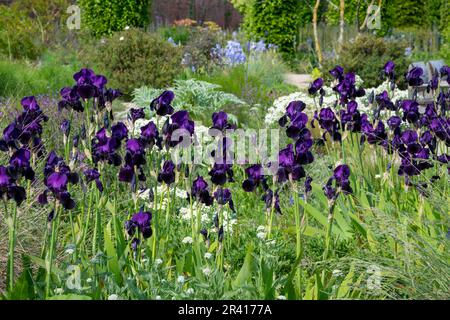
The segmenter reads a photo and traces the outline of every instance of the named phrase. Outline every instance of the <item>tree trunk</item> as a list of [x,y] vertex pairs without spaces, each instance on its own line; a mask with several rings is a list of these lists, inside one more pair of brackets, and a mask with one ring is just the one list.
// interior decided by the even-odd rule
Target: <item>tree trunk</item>
[[344,40],[344,30],[345,22],[344,18],[345,8],[345,0],[340,0],[340,31],[338,41],[338,52],[340,52],[342,48]]
[[319,64],[321,67],[323,58],[318,36],[318,31],[317,27],[318,19],[318,11],[320,4],[320,0],[316,0],[315,7],[314,5],[313,12],[313,30],[314,34],[315,48],[318,59]]

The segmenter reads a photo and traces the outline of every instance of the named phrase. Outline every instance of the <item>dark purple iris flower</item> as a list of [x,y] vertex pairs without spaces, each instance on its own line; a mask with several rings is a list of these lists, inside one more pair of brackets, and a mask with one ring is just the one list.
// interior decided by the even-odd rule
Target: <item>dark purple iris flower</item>
[[203,177],[199,176],[193,183],[190,196],[191,196],[198,201],[208,206],[212,205],[214,200],[210,193],[208,189],[208,184],[204,179]]
[[58,102],[58,110],[62,112],[62,109],[71,109],[77,112],[82,112],[84,111],[84,107],[80,99],[81,98],[78,93],[77,91],[77,87],[76,86],[72,87],[73,88],[67,87],[61,89],[60,94],[62,98],[62,100]]
[[346,110],[340,110],[340,118],[341,124],[344,130],[348,130],[354,132],[360,132],[361,130],[361,115],[358,109],[358,105],[357,102],[352,100],[348,102]]
[[355,83],[356,85],[356,77],[354,73],[350,72],[345,74],[343,78],[340,79],[338,84],[334,88],[333,86],[333,91],[337,92],[340,96],[340,100],[341,104],[344,103],[348,103],[348,101],[352,100],[358,97],[362,97],[366,94],[363,88],[356,88]]
[[282,118],[279,120],[279,124],[281,127],[285,127],[288,121],[288,120],[292,120],[297,117],[297,115],[301,114],[304,109],[306,108],[306,104],[304,102],[300,101],[293,101],[288,104],[286,111]]
[[214,184],[222,186],[223,185],[228,181],[229,182],[233,182],[233,175],[232,166],[231,164],[221,163],[215,163],[213,167],[209,172],[210,178],[211,176],[211,180]]
[[10,159],[10,171],[16,175],[16,176],[20,175],[29,180],[34,180],[35,174],[30,164],[31,153],[28,149],[21,148],[14,152]]
[[381,94],[377,95],[375,99],[377,103],[380,110],[386,109],[389,110],[394,111],[396,110],[395,105],[390,99],[388,95],[387,91],[383,91]]
[[280,206],[280,202],[278,192],[274,193],[271,189],[267,189],[265,193],[262,197],[261,200],[265,202],[266,206],[266,210],[270,211],[273,208],[277,213],[282,214]]
[[311,95],[314,95],[322,89],[324,82],[325,81],[321,78],[317,78],[317,79],[313,81],[310,85],[308,89],[308,93]]
[[125,163],[130,166],[132,167],[134,166],[138,167],[143,165],[146,163],[145,156],[145,150],[141,142],[137,139],[129,139],[126,144],[126,148]]
[[444,66],[442,66],[440,70],[441,79],[444,80],[445,77],[446,79],[448,84],[450,85],[450,67],[446,65]]
[[120,156],[117,152],[120,145],[120,140],[113,137],[108,137],[106,133],[106,129],[102,127],[97,133],[95,137],[92,142],[93,158],[94,163],[105,161],[115,166],[119,166],[121,164],[122,160]]
[[210,129],[215,129],[223,132],[225,130],[234,129],[237,127],[236,126],[228,122],[228,115],[226,112],[220,111],[221,112],[213,113],[212,117],[212,121],[213,125]]
[[[352,188],[351,188],[349,180],[350,174],[350,169],[347,165],[343,164],[336,167],[333,173],[333,176],[331,177],[323,188],[325,194],[327,198],[331,201],[335,201],[340,193],[349,194],[353,192]],[[332,185],[334,181],[334,186]]]
[[26,198],[26,192],[24,188],[20,186],[17,186],[15,179],[11,173],[9,168],[0,165],[0,200],[8,200],[13,199],[19,206]]
[[420,117],[419,110],[419,105],[416,101],[412,100],[403,100],[401,105],[403,110],[403,120],[412,123],[414,123],[418,121]]
[[344,74],[344,68],[338,65],[333,69],[329,71],[329,72],[334,79],[340,80],[342,79]]
[[70,181],[69,176],[69,172],[65,172],[61,171],[62,172],[53,172],[45,179],[45,183],[47,187],[43,194],[38,197],[38,201],[42,204],[47,204],[47,190],[52,192],[53,196],[58,200],[65,209],[70,210],[75,207],[75,203],[70,194],[67,190],[67,187]]
[[437,74],[435,74],[429,82],[428,84],[427,91],[429,92],[430,90],[435,91],[438,89],[439,85],[439,75]]
[[224,205],[228,203],[229,206],[232,211],[235,212],[234,203],[233,203],[231,191],[228,189],[218,188],[216,192],[214,193],[214,197],[216,200],[220,205]]
[[70,133],[71,125],[70,121],[66,119],[61,123],[60,128],[60,129],[65,136],[68,137]]
[[249,167],[244,171],[246,171],[247,179],[243,181],[242,188],[243,186],[244,191],[248,192],[252,192],[253,191],[261,184],[262,184],[264,189],[267,189],[267,186],[265,178],[263,174],[264,172],[263,168],[260,164],[256,164]]
[[384,66],[383,70],[385,75],[390,79],[392,80],[394,78],[395,74],[395,63],[392,61],[388,61]]
[[400,126],[402,122],[401,118],[397,116],[393,116],[389,118],[387,122],[388,125],[391,130],[396,131]]
[[446,142],[447,145],[450,145],[450,118],[446,120],[444,117],[437,117],[430,122],[429,127],[432,132],[441,140]]
[[136,109],[131,107],[129,115],[129,119],[134,123],[135,122],[139,119],[144,119],[145,117],[145,115],[144,108],[140,108]]
[[152,148],[155,143],[158,143],[159,139],[159,132],[155,124],[151,121],[149,123],[142,127],[141,128],[141,132],[140,139],[146,147]]
[[175,164],[170,160],[168,160],[164,162],[163,166],[162,171],[159,172],[158,177],[158,182],[163,182],[167,184],[168,185],[172,184],[175,180],[175,174],[174,169],[175,171]]
[[141,211],[132,216],[132,218],[125,223],[125,227],[128,234],[128,235],[133,236],[135,235],[136,230],[146,239],[151,237],[152,235],[152,231],[151,224],[152,216],[151,212],[147,212]]
[[27,96],[29,97],[25,97],[21,100],[21,104],[25,112],[36,112],[40,110],[40,108],[35,97],[33,96]]
[[103,192],[103,185],[100,179],[100,173],[95,169],[87,168],[89,169],[84,170],[84,174],[86,179],[86,183],[90,183],[93,181],[95,181],[97,187],[100,192]]
[[323,135],[323,140],[327,139],[325,136],[327,132],[331,136],[334,141],[341,141],[341,135],[339,131],[339,123],[337,118],[335,114],[331,108],[327,107],[320,110],[319,114],[315,113],[314,118],[311,124],[314,128],[314,120],[318,120],[320,127],[326,131]]
[[[182,110],[175,113],[170,117],[170,121],[165,124],[162,131],[165,138],[165,142],[166,146],[170,147],[174,147],[181,143],[184,145],[190,145],[192,141],[191,137],[194,133],[194,129],[195,123],[189,118],[189,114],[186,110]],[[186,138],[190,141],[185,141]]]
[[171,91],[164,91],[162,94],[151,102],[150,107],[152,111],[156,111],[156,114],[160,116],[164,116],[173,114],[174,110],[174,109],[171,105],[172,101],[173,101],[175,96],[173,92]]
[[312,190],[312,188],[311,184],[313,180],[312,177],[308,176],[305,180],[304,186],[305,190],[305,194],[309,194]]
[[128,129],[124,123],[122,122],[118,122],[118,123],[112,126],[111,129],[111,137],[119,141],[122,141],[128,137]]
[[421,86],[424,82],[422,78],[424,72],[422,68],[418,67],[414,67],[410,70],[409,70],[406,76],[406,80],[410,86]]
[[297,181],[306,176],[305,170],[301,165],[296,162],[296,156],[294,153],[294,148],[292,144],[289,144],[287,147],[279,152],[279,166],[277,176],[279,183],[289,180]]

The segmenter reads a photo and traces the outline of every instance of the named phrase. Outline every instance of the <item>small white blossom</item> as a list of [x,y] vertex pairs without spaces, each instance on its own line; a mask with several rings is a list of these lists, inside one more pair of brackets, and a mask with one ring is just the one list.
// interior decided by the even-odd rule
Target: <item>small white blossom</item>
[[122,35],[119,39],[119,41],[123,41],[124,39],[124,37]]
[[190,295],[194,294],[194,289],[192,288],[190,288],[186,290],[186,294]]
[[277,298],[277,300],[286,300],[286,297],[283,295],[279,295]]
[[264,232],[266,229],[266,227],[261,225],[259,227],[258,225],[257,232]]
[[86,281],[88,283],[92,283],[93,279],[92,281],[92,278],[87,278]]
[[161,296],[157,295],[155,298],[155,300],[161,300]]
[[205,258],[205,259],[209,260],[212,256],[212,254],[208,252],[206,252],[204,256]]
[[266,233],[264,232],[258,232],[257,234],[257,238],[262,239],[260,240],[264,240],[266,237]]
[[337,269],[336,269],[332,271],[332,275],[335,277],[338,277],[343,275],[342,271]]
[[128,30],[131,28],[128,26],[127,26],[123,29]]
[[181,241],[185,244],[192,244],[193,242],[193,241],[192,237],[186,236],[188,237],[186,237]]
[[162,259],[159,259],[159,258],[155,260],[155,265],[158,266],[163,263]]
[[56,288],[55,291],[56,294],[60,295],[64,293],[64,289],[62,288]]
[[185,281],[185,277],[181,275],[179,277],[178,275],[177,281],[178,283],[183,284]]
[[208,267],[202,269],[203,274],[207,276],[211,274],[212,270]]
[[119,296],[116,294],[110,294],[112,295],[108,296],[108,300],[119,300]]

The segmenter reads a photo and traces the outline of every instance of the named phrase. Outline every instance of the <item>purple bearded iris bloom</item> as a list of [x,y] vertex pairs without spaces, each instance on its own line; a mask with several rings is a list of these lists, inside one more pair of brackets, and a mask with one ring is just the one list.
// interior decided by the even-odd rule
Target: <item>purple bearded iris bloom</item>
[[151,212],[147,212],[141,211],[132,216],[130,220],[128,220],[125,224],[125,228],[129,236],[134,236],[136,231],[137,230],[139,234],[142,234],[143,238],[147,239],[151,237],[152,235],[152,231],[151,224],[152,216]]
[[[70,210],[75,207],[75,203],[70,194],[67,190],[67,188],[69,181],[68,175],[65,173],[59,172],[55,172],[51,174],[46,178],[46,184],[48,191],[52,192],[54,197],[58,200],[65,209]],[[47,190],[45,190],[43,194],[39,196],[39,201],[42,205],[47,203]]]
[[173,101],[175,96],[173,92],[171,91],[164,91],[162,94],[151,102],[150,107],[152,111],[156,111],[156,114],[160,116],[164,116],[173,114],[174,110],[174,109],[171,105],[172,101]]
[[395,131],[400,128],[400,126],[402,122],[401,118],[397,116],[393,116],[388,119],[387,123],[389,127],[392,131]]
[[383,91],[383,92],[375,97],[375,99],[379,108],[379,110],[387,109],[388,110],[394,111],[396,110],[395,105],[390,99],[388,95],[387,91]]
[[296,118],[297,115],[301,114],[304,109],[306,108],[306,104],[304,102],[300,101],[293,101],[288,104],[286,111],[282,118],[279,119],[279,124],[281,127],[285,127],[288,121],[289,120],[293,121],[292,120]]
[[60,126],[60,129],[64,136],[68,137],[70,133],[71,125],[70,121],[66,119],[64,120],[63,120]]
[[[330,135],[334,141],[341,141],[341,135],[339,131],[339,123],[337,118],[335,114],[331,108],[322,108],[319,113],[315,112],[314,119],[318,121],[321,128],[326,131],[323,135],[323,139],[326,140],[326,133]],[[311,123],[314,129],[314,120]]]
[[419,105],[416,101],[412,100],[403,100],[401,106],[403,110],[403,121],[406,121],[412,123],[416,123],[419,119],[420,116],[419,111]]
[[330,70],[329,72],[333,78],[337,80],[341,80],[343,78],[344,70],[342,66],[336,65],[334,69]]
[[279,166],[277,176],[279,183],[289,180],[297,181],[306,176],[304,168],[296,162],[296,156],[294,153],[294,148],[292,144],[289,144],[287,147],[279,152]]
[[208,189],[208,184],[204,179],[204,178],[200,176],[195,180],[194,181],[191,190],[191,194],[187,196],[189,197],[193,196],[192,197],[201,203],[206,204],[204,205],[209,206],[213,204],[213,198],[210,194],[209,190]]
[[211,178],[211,180],[214,184],[222,186],[223,185],[228,181],[229,182],[233,182],[233,173],[232,166],[231,164],[221,163],[215,163],[213,167],[209,172],[209,174]]
[[223,132],[223,131],[231,129],[236,129],[236,126],[228,122],[228,115],[226,112],[220,111],[221,112],[213,113],[212,117],[212,121],[213,125],[210,129],[215,129]]
[[348,130],[354,132],[360,132],[361,130],[361,115],[358,109],[358,105],[356,101],[350,101],[347,105],[347,109],[345,110],[340,110],[340,118],[341,124],[344,130]]
[[312,187],[311,185],[313,180],[312,177],[308,176],[305,180],[304,186],[305,190],[305,194],[307,195],[312,191]]
[[167,121],[164,125],[162,130],[164,137],[165,143],[167,147],[174,147],[182,143],[182,146],[187,146],[191,144],[192,140],[192,136],[194,133],[194,122],[189,118],[189,114],[186,110],[182,110],[173,114]]
[[67,87],[61,89],[60,94],[62,98],[62,100],[58,102],[58,110],[62,112],[62,109],[71,109],[77,112],[82,112],[84,111],[84,107],[80,99],[81,99],[77,91],[77,87],[75,85],[73,88]]
[[149,148],[151,149],[155,143],[160,143],[159,131],[158,130],[155,124],[151,121],[150,122],[141,128],[141,132],[140,139],[144,146]]
[[160,171],[157,178],[158,182],[163,182],[167,184],[168,185],[172,184],[175,180],[175,174],[174,169],[175,171],[175,164],[170,160],[168,160],[164,162],[163,166],[162,171]]
[[125,166],[120,169],[119,176],[119,180],[123,182],[127,182],[132,183],[133,190],[136,187],[136,176],[138,172],[139,174],[137,177],[141,182],[146,180],[143,170],[142,166],[146,163],[145,154],[145,150],[141,142],[137,139],[129,139],[126,144]]
[[128,129],[124,123],[122,122],[118,122],[118,123],[112,126],[111,129],[111,137],[119,142],[123,141],[125,139],[128,137]]
[[243,186],[244,191],[248,192],[252,192],[253,191],[261,184],[265,190],[268,188],[267,185],[265,178],[263,174],[264,172],[263,168],[260,164],[256,164],[249,167],[244,171],[246,171],[247,179],[243,181],[242,188]]
[[311,95],[314,95],[322,89],[324,82],[325,81],[321,78],[317,78],[317,79],[313,81],[310,85],[308,89],[308,93]]
[[130,120],[134,123],[139,119],[144,119],[145,117],[145,115],[144,108],[134,109],[136,108],[131,108],[128,116]]
[[356,77],[354,73],[350,72],[344,75],[344,77],[340,79],[338,84],[334,88],[333,86],[333,91],[337,92],[340,96],[340,103],[346,103],[350,100],[354,99],[358,97],[362,97],[366,94],[363,88],[356,88],[355,85],[356,81]]
[[220,205],[224,205],[228,203],[229,206],[232,211],[235,212],[234,203],[233,203],[231,191],[228,189],[218,188],[216,192],[214,193],[214,197],[216,200]]
[[392,61],[388,61],[384,66],[383,71],[386,77],[387,77],[391,80],[393,80],[395,76],[395,63]]
[[422,68],[418,67],[413,67],[406,75],[406,80],[410,86],[421,86],[424,82],[422,78],[424,72]]
[[9,164],[9,168],[11,173],[13,173],[16,177],[20,175],[24,177],[28,180],[34,180],[35,174],[30,164],[31,153],[28,149],[21,148],[14,152],[10,159]]
[[13,176],[10,172],[9,168],[0,165],[0,200],[5,200],[13,199],[19,206],[26,198],[26,192],[24,188],[20,186],[17,186],[16,181]]
[[445,141],[446,145],[450,145],[450,118],[446,119],[443,117],[439,117],[432,120],[429,125],[429,128],[440,140]]
[[103,192],[103,185],[100,179],[100,173],[95,169],[87,168],[89,169],[84,170],[84,174],[86,181],[88,184],[92,182],[93,181],[95,181],[97,187],[100,192]]
[[261,198],[261,200],[265,202],[266,210],[270,212],[273,208],[277,213],[282,214],[280,206],[280,202],[278,192],[274,193],[271,189],[267,189],[264,194]]
[[120,140],[113,137],[108,137],[106,134],[106,129],[102,127],[97,133],[95,137],[92,142],[93,158],[94,163],[105,161],[115,166],[119,166],[121,164],[122,160],[120,156],[117,152],[120,146]]
[[446,79],[448,84],[450,84],[450,67],[446,65],[444,66],[442,66],[440,70],[441,79],[444,80],[445,77]]
[[[347,165],[343,164],[336,167],[333,173],[333,176],[331,177],[323,188],[325,196],[331,201],[335,201],[340,193],[349,194],[353,192],[352,188],[351,188],[349,180],[350,174],[350,169]],[[332,185],[334,181],[334,186]]]

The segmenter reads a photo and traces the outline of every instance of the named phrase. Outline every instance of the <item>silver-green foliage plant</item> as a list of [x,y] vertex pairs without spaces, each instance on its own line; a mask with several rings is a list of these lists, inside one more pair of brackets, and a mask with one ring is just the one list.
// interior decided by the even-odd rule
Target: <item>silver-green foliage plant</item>
[[[176,80],[171,90],[175,93],[176,99],[173,106],[176,110],[183,109],[187,110],[198,119],[204,120],[209,119],[212,113],[216,112],[228,107],[246,108],[246,103],[234,95],[221,91],[221,86],[219,85],[193,79],[187,80]],[[140,107],[148,107],[154,98],[164,91],[161,89],[150,88],[145,86],[134,90],[133,95],[133,103]],[[237,122],[236,117],[230,114],[230,121]]]

